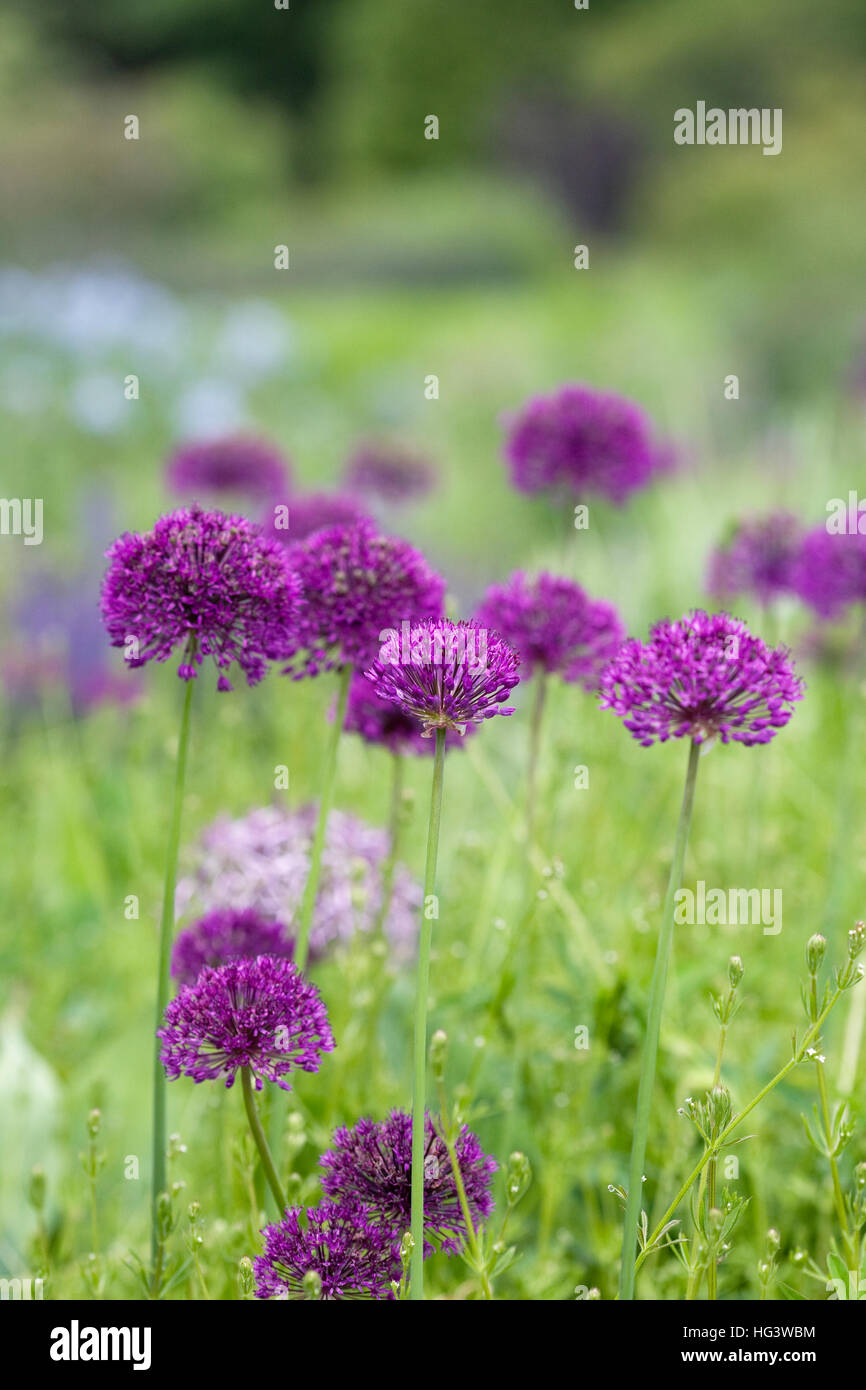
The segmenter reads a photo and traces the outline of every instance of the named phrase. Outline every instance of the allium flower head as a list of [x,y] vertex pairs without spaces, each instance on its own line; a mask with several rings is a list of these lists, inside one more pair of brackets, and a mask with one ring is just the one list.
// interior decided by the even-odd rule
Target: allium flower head
[[482,626],[496,629],[518,652],[530,675],[540,672],[560,675],[566,681],[580,684],[587,690],[597,689],[599,673],[615,653],[625,636],[625,630],[612,604],[590,598],[574,581],[543,573],[533,580],[518,570],[505,585],[494,585],[489,588],[476,615],[476,621]]
[[345,473],[345,482],[350,491],[379,500],[387,504],[398,505],[428,494],[434,486],[435,475],[429,463],[395,447],[371,444],[363,446],[350,460]]
[[379,534],[373,522],[365,519],[353,525],[332,527],[317,532],[290,553],[302,585],[305,602],[291,654],[303,653],[302,663],[288,668],[297,678],[348,663],[364,666],[376,656],[383,630],[397,629],[404,620],[436,616],[441,612],[445,589],[444,581],[430,569],[422,555],[404,540]]
[[726,613],[709,614],[698,610],[675,622],[666,619],[653,626],[648,644],[634,639],[625,642],[601,678],[601,706],[622,717],[625,726],[643,746],[686,736],[701,744],[718,736],[724,744],[733,740],[748,745],[768,743],[791,718],[794,703],[803,697],[803,684],[795,674],[786,648],[771,649],[750,633],[745,624]]
[[340,525],[351,525],[365,518],[365,513],[357,497],[341,492],[316,492],[303,494],[294,494],[286,507],[275,508],[266,525],[266,531],[287,547],[293,547],[320,530]]
[[305,1276],[315,1274],[320,1282],[319,1298],[323,1301],[392,1298],[391,1281],[400,1279],[401,1266],[387,1231],[372,1223],[363,1207],[325,1202],[306,1211],[306,1224],[302,1224],[300,1208],[288,1209],[283,1220],[264,1228],[264,1254],[254,1259],[257,1298],[300,1299],[309,1297],[304,1284]]
[[219,908],[209,913],[177,934],[172,953],[171,974],[181,985],[194,984],[204,966],[216,967],[236,958],[267,955],[292,959],[293,943],[281,923],[264,918],[256,910],[246,909]]
[[514,486],[523,493],[534,493],[560,489],[579,497],[596,492],[621,505],[631,492],[646,485],[656,472],[666,467],[664,452],[654,443],[650,421],[639,406],[615,394],[604,393],[582,384],[566,384],[549,395],[532,398],[509,423],[505,452]]
[[325,1007],[315,986],[308,982],[294,964],[282,957],[260,956],[231,960],[219,967],[204,966],[194,985],[185,985],[166,1008],[164,1025],[156,1033],[162,1041],[161,1059],[169,1081],[185,1075],[197,1082],[225,1077],[227,1088],[233,1085],[239,1067],[249,1067],[257,1089],[262,1089],[264,1079],[273,1081],[286,1091],[292,1088],[284,1078],[294,1070],[318,1072],[321,1053],[333,1051],[334,1043]]
[[377,694],[420,720],[425,737],[431,737],[437,729],[454,730],[463,735],[467,726],[496,716],[513,714],[513,707],[502,707],[519,680],[519,655],[495,632],[490,632],[473,620],[454,623],[444,618],[412,624],[381,646],[379,656],[365,673]]
[[[309,870],[311,847],[317,819],[317,805],[311,804],[292,811],[276,806],[257,809],[238,819],[220,818],[204,831],[197,852],[194,872],[179,883],[176,900],[177,915],[214,913],[222,910],[251,911],[268,922],[287,922],[290,937],[292,919],[300,907]],[[358,933],[374,931],[383,895],[383,869],[389,853],[389,833],[336,809],[328,816],[319,887],[316,899],[310,941],[310,959],[317,959]],[[406,958],[414,951],[418,930],[418,914],[423,898],[422,887],[403,864],[396,864],[384,931],[397,958]]]
[[241,436],[227,436],[221,438],[188,442],[181,445],[169,460],[166,470],[166,480],[171,490],[182,496],[191,496],[203,501],[226,495],[266,501],[285,497],[290,487],[290,474],[288,464],[280,450],[263,440]]
[[[390,1227],[397,1240],[411,1225],[411,1114],[395,1109],[383,1123],[362,1117],[352,1128],[342,1127],[333,1135],[332,1146],[321,1158],[323,1192],[340,1202],[361,1202],[366,1208],[372,1221]],[[424,1231],[438,1239],[446,1253],[459,1253],[466,1231],[447,1148],[428,1112],[425,1119],[424,1200]],[[475,1228],[491,1215],[494,1203],[489,1187],[498,1164],[483,1152],[476,1136],[463,1125],[456,1142],[456,1152],[470,1212]]]
[[183,657],[177,672],[182,679],[194,679],[205,657],[210,655],[219,671],[218,690],[232,689],[225,672],[236,661],[250,686],[262,680],[270,660],[284,660],[293,649],[294,629],[301,606],[299,583],[281,546],[260,536],[257,528],[243,517],[203,510],[196,505],[162,516],[148,534],[124,533],[106,553],[110,563],[103,582],[101,600],[103,620],[112,645],[129,649],[134,642],[134,654],[127,657],[129,667],[141,667],[151,660],[166,661],[178,646]]
[[[365,742],[379,745],[396,754],[429,755],[433,750],[433,742],[424,736],[422,727],[417,718],[389,699],[380,697],[364,674],[359,672],[354,675],[349,690],[344,731],[357,733]],[[463,740],[459,733],[449,730],[445,741],[449,747],[463,747]],[[475,726],[468,725],[465,733],[471,733]]]
[[840,617],[850,605],[866,601],[866,535],[853,531],[832,534],[822,525],[812,530],[804,537],[794,569],[792,582],[796,592],[821,618],[831,620]]
[[740,594],[753,594],[762,604],[766,604],[791,591],[796,558],[800,549],[802,529],[797,518],[785,511],[765,517],[739,522],[726,542],[714,551],[710,559],[707,582],[708,592],[721,600]]

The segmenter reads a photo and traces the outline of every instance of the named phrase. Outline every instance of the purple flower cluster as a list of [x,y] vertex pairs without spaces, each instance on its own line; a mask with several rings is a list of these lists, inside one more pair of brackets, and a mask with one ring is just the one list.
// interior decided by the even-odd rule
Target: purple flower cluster
[[334,1042],[324,1005],[315,986],[308,982],[294,964],[282,957],[260,956],[231,960],[219,967],[204,966],[194,985],[185,985],[166,1008],[164,1024],[156,1034],[162,1041],[161,1059],[169,1081],[185,1075],[198,1082],[226,1077],[226,1087],[232,1087],[239,1068],[248,1067],[258,1090],[266,1078],[286,1090],[292,1089],[284,1077],[296,1070],[318,1072],[321,1053],[333,1051]]
[[724,544],[718,547],[711,556],[707,575],[707,590],[715,598],[724,599],[743,594],[753,594],[761,604],[766,605],[793,589],[794,576],[802,539],[802,528],[797,518],[785,511],[764,517],[741,521]]
[[177,934],[172,953],[171,974],[181,985],[194,984],[204,966],[216,967],[236,958],[266,955],[291,959],[294,947],[283,924],[262,917],[258,912],[248,909],[219,908],[211,912]]
[[480,626],[496,629],[518,652],[531,677],[539,672],[559,675],[567,682],[579,683],[587,690],[597,689],[600,672],[615,654],[626,633],[613,604],[591,598],[573,581],[544,573],[532,580],[519,570],[503,585],[494,585],[488,589],[475,617]]
[[301,606],[300,585],[281,547],[259,535],[258,529],[242,517],[203,510],[196,505],[162,516],[147,534],[124,533],[106,553],[110,563],[102,585],[101,604],[103,620],[112,645],[126,648],[129,667],[141,667],[151,660],[166,661],[179,646],[183,658],[177,672],[182,679],[194,679],[205,657],[211,657],[219,671],[218,690],[232,689],[225,672],[236,662],[251,686],[262,679],[271,660],[284,660],[294,649],[294,632]]
[[794,703],[803,697],[803,685],[793,670],[786,648],[770,649],[739,620],[726,613],[710,614],[698,610],[675,622],[666,619],[653,626],[649,644],[631,638],[601,676],[601,706],[622,717],[625,726],[643,746],[686,736],[701,744],[718,736],[724,744],[733,740],[748,745],[768,743],[791,719]]
[[[334,1134],[331,1148],[319,1159],[323,1171],[322,1186],[326,1195],[344,1204],[362,1203],[373,1223],[391,1229],[396,1244],[411,1224],[411,1183],[412,1115],[395,1109],[383,1123],[362,1117],[352,1128],[342,1127]],[[424,1178],[424,1230],[436,1239],[446,1253],[459,1253],[467,1234],[447,1147],[427,1112],[425,1123]],[[483,1152],[476,1136],[463,1125],[456,1141],[456,1152],[473,1226],[477,1229],[490,1215],[494,1205],[489,1186],[498,1164]]]
[[166,468],[166,481],[171,490],[182,496],[192,496],[201,501],[215,499],[227,495],[233,498],[247,497],[255,501],[268,501],[285,497],[290,487],[290,471],[283,454],[274,446],[263,440],[241,436],[229,436],[221,438],[183,443],[170,458]]
[[287,507],[275,508],[268,518],[266,529],[277,540],[288,547],[293,547],[318,531],[336,526],[351,525],[366,518],[365,513],[357,498],[344,493],[315,492],[293,495]]
[[427,461],[413,456],[392,446],[365,445],[356,452],[347,465],[344,480],[349,490],[391,505],[399,505],[425,495],[434,487],[435,475],[431,466]]
[[632,492],[646,485],[666,465],[664,452],[655,444],[650,420],[639,406],[617,395],[601,392],[583,384],[567,384],[550,394],[531,399],[509,423],[505,454],[515,488],[529,494],[561,489],[579,498],[595,492],[620,506]]
[[843,615],[848,606],[866,601],[866,535],[854,531],[843,533],[829,533],[825,525],[821,525],[807,533],[802,542],[793,573],[792,584],[799,597],[823,619],[835,619]]
[[[434,743],[424,736],[422,727],[417,718],[389,699],[380,697],[364,674],[359,672],[354,675],[350,685],[344,728],[346,732],[357,733],[365,742],[381,746],[396,754],[431,755]],[[463,739],[459,733],[449,730],[446,739],[447,747],[463,747]],[[468,725],[465,733],[473,733],[475,725]]]
[[513,714],[513,707],[502,707],[519,680],[520,657],[496,632],[490,632],[473,620],[454,623],[445,619],[410,624],[409,630],[382,645],[379,656],[365,673],[376,693],[421,721],[424,734],[429,738],[437,729],[454,730],[463,735],[466,726],[495,716]]
[[254,1259],[257,1298],[300,1299],[313,1296],[305,1289],[304,1280],[307,1275],[319,1276],[321,1301],[392,1298],[391,1283],[400,1279],[401,1267],[388,1232],[370,1220],[368,1213],[359,1205],[324,1202],[317,1207],[307,1209],[305,1225],[300,1207],[288,1210],[282,1220],[265,1228],[264,1253]]
[[[291,811],[278,807],[259,808],[239,819],[220,818],[202,833],[194,874],[179,882],[176,901],[178,916],[193,911],[204,915],[228,909],[253,912],[266,921],[290,923],[301,902],[310,864],[310,854],[318,808],[313,804]],[[374,931],[383,894],[383,868],[389,854],[388,832],[335,809],[328,817],[321,872],[310,937],[310,959],[320,958],[334,947],[351,939],[355,932]],[[383,927],[396,957],[405,959],[415,948],[423,889],[403,864],[395,866],[390,905]]]
[[298,678],[349,663],[363,666],[375,657],[383,630],[397,629],[403,620],[437,616],[441,612],[445,589],[444,581],[430,569],[424,557],[406,541],[379,534],[373,522],[365,519],[353,525],[321,529],[291,551],[292,563],[301,582],[305,603],[291,646],[290,655],[303,654],[301,664],[286,668]]

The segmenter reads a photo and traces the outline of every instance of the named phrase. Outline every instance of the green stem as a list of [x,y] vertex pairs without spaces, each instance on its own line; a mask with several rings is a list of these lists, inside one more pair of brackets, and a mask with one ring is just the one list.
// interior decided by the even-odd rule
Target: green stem
[[318,818],[311,853],[310,866],[300,910],[294,962],[302,972],[306,967],[308,957],[310,932],[319,883],[322,856],[328,819],[333,799],[339,741],[344,727],[349,687],[353,669],[350,663],[340,669],[336,713],[331,727],[322,779]]
[[534,842],[537,800],[537,789],[539,768],[542,724],[547,686],[547,673],[539,672],[535,680],[535,688],[531,715],[529,757],[527,791],[527,817],[526,821],[527,851],[529,853]]
[[680,888],[693,804],[698,762],[702,746],[692,739],[682,804],[653,971],[630,1162],[619,1287],[619,1297],[624,1300],[634,1299],[635,1254],[642,1195],[642,1186],[666,982],[673,935],[675,894]]
[[275,1201],[281,1219],[287,1208],[287,1204],[264,1132],[255,1102],[251,1080],[250,1067],[242,1066],[241,1072],[244,1103],[251,1132],[259,1153],[263,1169]]
[[[836,1157],[831,1151],[832,1139],[832,1125],[827,1091],[824,1062],[818,1057],[815,1063],[821,1115],[830,1169],[835,1210],[839,1223],[846,1260],[846,1264],[849,1269],[854,1267],[854,1245],[849,1232],[847,1214]],[[811,1015],[814,1021],[818,1013],[817,977],[813,974],[811,978]]]
[[[167,847],[163,899],[160,927],[156,1004],[156,1031],[162,1027],[170,986],[170,960],[175,917],[175,892],[190,725],[190,715],[194,681],[188,679],[185,684],[176,762],[173,802]],[[158,1296],[162,1262],[160,1258],[157,1213],[158,1198],[167,1187],[167,1156],[166,1083],[164,1069],[160,1059],[161,1042],[158,1037],[155,1043],[153,1081],[153,1137],[152,1160],[152,1290],[154,1298]]]
[[431,945],[437,861],[444,775],[445,729],[437,727],[427,845],[422,916],[419,947],[414,1035],[414,1068],[411,1183],[411,1232],[414,1242],[411,1257],[410,1301],[423,1301],[424,1220],[423,1200],[424,1194],[425,1102],[427,1051],[427,1012]]
[[466,1239],[474,1266],[479,1275],[484,1300],[491,1300],[493,1296],[489,1276],[475,1229],[462,1176],[455,1142],[451,1136],[444,1083],[440,1081],[439,1088],[442,1135],[448,1154],[462,1215],[466,1229]]
[[388,837],[388,853],[382,869],[382,898],[374,929],[374,938],[382,938],[391,903],[402,817],[402,806],[404,759],[400,752],[393,752],[392,757],[392,777]]
[[749,1115],[766,1097],[801,1061],[807,1050],[818,1037],[823,1023],[845,990],[838,986],[815,1023],[807,1031],[797,1051],[785,1065],[756,1095],[737,1116],[733,1117],[711,1148],[707,1148],[686,1179],[672,1202],[648,1238],[645,1248],[639,1253],[634,1264],[634,1271],[636,1275],[659,1238],[664,1227],[672,1218],[680,1203],[686,1196],[692,1185],[701,1175],[710,1160],[718,1154],[731,1135]]

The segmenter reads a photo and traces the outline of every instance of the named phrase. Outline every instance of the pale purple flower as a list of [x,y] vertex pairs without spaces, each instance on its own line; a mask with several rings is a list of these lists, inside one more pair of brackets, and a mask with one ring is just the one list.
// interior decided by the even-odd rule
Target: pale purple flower
[[166,467],[166,480],[170,489],[181,496],[190,496],[202,502],[216,500],[227,495],[230,499],[248,498],[254,501],[266,501],[286,498],[290,485],[290,469],[287,459],[277,447],[261,439],[243,435],[229,435],[224,437],[184,442],[172,455]]
[[[220,818],[204,831],[195,852],[193,873],[179,882],[176,903],[177,915],[205,915],[219,910],[252,911],[268,922],[285,922],[288,938],[292,937],[292,922],[300,906],[307,878],[318,807],[313,804],[292,811],[275,806],[258,809],[239,819]],[[329,815],[310,940],[310,959],[316,959],[351,939],[356,932],[371,933],[376,927],[383,894],[382,871],[390,849],[388,832],[335,809]],[[397,959],[405,959],[414,951],[423,896],[421,886],[402,863],[396,865],[384,930]]]
[[762,605],[766,605],[792,590],[796,562],[802,539],[802,527],[797,518],[784,511],[767,516],[739,521],[727,539],[711,554],[706,588],[714,598],[724,599],[743,594],[754,595]]
[[794,568],[792,584],[799,597],[823,619],[831,620],[841,617],[849,606],[866,602],[866,535],[857,532],[831,533],[822,525],[813,529],[804,537]]

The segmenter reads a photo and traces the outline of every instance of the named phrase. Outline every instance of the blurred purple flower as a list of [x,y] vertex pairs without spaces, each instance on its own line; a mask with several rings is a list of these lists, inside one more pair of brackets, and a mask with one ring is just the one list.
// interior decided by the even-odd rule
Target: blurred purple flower
[[274,508],[266,517],[265,532],[286,546],[293,547],[318,531],[336,526],[350,525],[363,519],[366,515],[358,499],[346,493],[332,492],[305,493],[293,494],[289,504]]
[[764,606],[786,593],[791,592],[795,565],[802,538],[802,528],[798,518],[784,511],[764,517],[740,521],[725,542],[712,553],[708,567],[707,590],[715,599],[726,599],[742,594],[752,594]]
[[305,603],[290,645],[290,655],[300,655],[301,660],[284,669],[297,679],[349,663],[362,666],[376,657],[383,630],[396,630],[402,621],[437,615],[441,611],[445,589],[444,581],[431,570],[421,553],[404,540],[379,534],[373,522],[366,519],[351,525],[326,528],[291,550],[291,562],[300,580]]
[[392,505],[400,505],[428,494],[435,485],[436,475],[430,463],[392,445],[367,444],[360,447],[347,464],[343,482],[350,491]]
[[[286,923],[289,938],[292,920],[301,902],[309,870],[311,846],[317,818],[317,806],[313,804],[291,811],[273,806],[256,810],[237,820],[220,818],[202,833],[194,873],[179,882],[176,903],[178,916],[194,911],[202,915],[221,910],[252,911],[267,921]],[[358,932],[374,932],[382,900],[382,871],[390,849],[388,831],[371,826],[346,813],[334,810],[329,815],[310,940],[310,959],[317,959]],[[384,929],[397,958],[405,958],[413,952],[418,932],[417,917],[423,898],[422,889],[403,864],[396,865],[392,894]]]
[[531,677],[539,672],[559,675],[567,682],[579,683],[587,690],[597,689],[600,672],[617,651],[626,634],[616,610],[609,602],[591,599],[574,581],[544,573],[532,580],[519,570],[503,585],[490,586],[475,616],[479,625],[496,630],[519,654]]
[[744,623],[726,613],[709,614],[698,610],[675,622],[665,619],[653,626],[648,644],[630,638],[601,675],[601,706],[622,717],[624,725],[643,746],[686,736],[702,744],[718,736],[725,745],[733,740],[748,745],[767,743],[790,721],[794,703],[803,697],[803,685],[794,672],[786,648],[771,649],[749,632]]
[[231,959],[264,955],[292,959],[293,945],[282,923],[266,919],[253,909],[220,908],[212,911],[178,933],[172,952],[171,973],[181,986],[194,984],[204,966],[218,967]]
[[866,536],[858,532],[830,533],[823,524],[808,532],[802,542],[792,575],[792,585],[799,597],[823,619],[837,619],[849,606],[866,601]]
[[[424,737],[422,727],[417,718],[389,699],[380,698],[363,672],[354,675],[350,686],[344,731],[357,733],[365,742],[386,747],[391,753],[429,755],[434,751],[434,741]],[[447,747],[463,747],[463,739],[459,733],[449,730],[446,739]],[[476,726],[468,725],[465,733],[472,733]]]
[[582,384],[568,384],[550,394],[531,398],[509,422],[505,453],[515,488],[529,494],[561,489],[579,498],[596,492],[620,506],[632,492],[647,485],[656,473],[670,468],[669,454],[655,443],[649,418],[639,406],[617,395],[601,392]]
[[289,492],[291,480],[289,464],[280,450],[266,441],[242,435],[230,435],[221,438],[191,441],[181,444],[170,458],[166,467],[166,481],[169,488],[178,495],[191,496],[202,502],[217,501],[226,494],[232,499],[245,498],[265,502],[284,499]]

